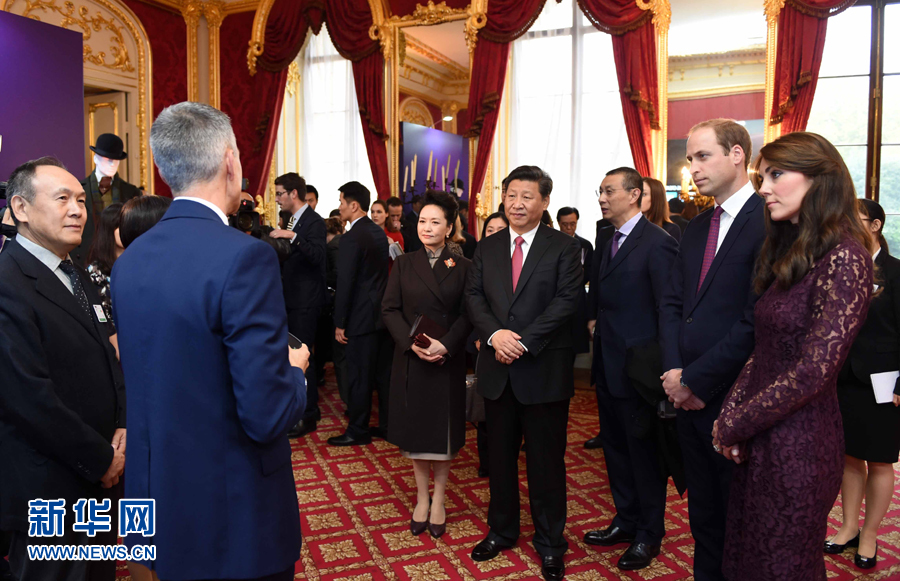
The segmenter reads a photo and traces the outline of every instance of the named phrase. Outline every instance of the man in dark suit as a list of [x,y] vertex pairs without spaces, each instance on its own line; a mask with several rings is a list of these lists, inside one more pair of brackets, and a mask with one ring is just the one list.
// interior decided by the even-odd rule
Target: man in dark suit
[[306,191],[305,196],[305,200],[312,210],[315,211],[318,203],[319,194],[315,186],[307,183],[305,187]]
[[[287,430],[299,420],[305,405],[304,369],[308,363],[308,349],[288,350],[287,321],[277,257],[271,246],[228,226],[227,215],[235,213],[241,204],[242,168],[229,117],[206,104],[183,102],[164,109],[151,127],[150,144],[162,179],[171,187],[175,198],[161,222],[135,240],[114,266],[111,283],[112,299],[129,399],[129,450],[126,498],[156,498],[156,560],[149,564],[161,579],[246,579],[274,581],[293,579],[295,563],[300,557],[301,531]],[[125,544],[144,543],[146,539],[128,534]]]
[[[600,259],[592,262],[589,274],[590,285],[587,300],[587,312],[590,313],[589,318],[593,317],[597,311],[597,300],[599,289],[599,271]],[[602,218],[596,222],[596,233],[594,247],[598,253],[612,238],[616,230],[606,218]],[[588,333],[594,343],[594,351],[598,351],[599,337],[594,333],[596,320],[588,320]],[[599,434],[583,443],[586,449],[598,449],[602,447],[602,440]],[[598,393],[598,417],[600,414],[599,405],[601,400]],[[595,384],[595,390],[599,388]]]
[[319,316],[327,304],[325,277],[326,235],[325,222],[305,200],[306,183],[304,179],[293,171],[275,179],[276,200],[281,204],[281,208],[292,215],[284,230],[277,229],[270,232],[270,237],[291,240],[291,256],[282,264],[282,280],[289,332],[306,344],[313,354],[306,375],[306,407],[302,420],[288,432],[289,438],[301,437],[315,430],[321,415],[318,405],[318,386],[315,374],[314,350]]
[[664,231],[646,220],[640,213],[642,182],[640,174],[631,168],[618,168],[608,173],[600,185],[600,209],[616,231],[601,251],[596,301],[597,309],[591,318],[596,320],[595,331],[600,343],[594,350],[593,380],[596,386],[600,407],[600,432],[616,514],[608,529],[588,532],[584,537],[587,544],[610,546],[626,542],[631,544],[617,562],[619,569],[632,570],[647,567],[659,552],[664,530],[667,478],[660,468],[660,454],[654,429],[657,410],[641,397],[627,372],[627,363],[636,348],[655,343],[658,339],[658,308],[677,249],[676,241]]
[[124,203],[133,198],[141,195],[141,191],[135,186],[122,180],[117,173],[120,161],[127,158],[123,142],[119,137],[113,134],[103,134],[98,137],[95,145],[88,147],[94,154],[95,171],[81,181],[81,185],[86,195],[87,221],[81,243],[72,253],[73,262],[85,267],[96,228],[96,223],[101,211],[113,203]]
[[418,236],[418,216],[421,208],[422,200],[420,195],[413,195],[411,203],[411,211],[405,215],[402,223],[401,232],[404,238],[404,252],[410,253],[422,248],[422,244]]
[[29,500],[64,499],[67,514],[80,499],[111,499],[109,488],[117,485],[125,463],[125,392],[123,380],[106,328],[100,298],[87,275],[69,261],[69,253],[79,244],[86,219],[85,194],[77,179],[54,158],[43,158],[20,165],[10,176],[8,193],[18,230],[17,238],[8,241],[0,257],[0,413],[0,528],[12,533],[9,558],[13,576],[20,581],[115,579],[115,561],[56,561],[30,560],[27,546],[62,544],[69,545],[116,544],[116,528],[89,538],[87,532],[77,532],[67,515],[56,537],[29,536]]
[[668,205],[670,212],[670,220],[678,226],[683,234],[689,222],[689,221],[682,217],[681,213],[684,209],[685,205],[683,201],[676,197],[668,200]]
[[560,231],[574,237],[582,247],[580,255],[584,276],[578,310],[573,322],[574,344],[576,354],[588,353],[590,349],[590,339],[587,327],[587,293],[584,289],[590,280],[593,251],[593,247],[589,241],[579,236],[576,232],[578,222],[580,215],[576,207],[563,207],[557,211],[557,224]]
[[747,170],[751,155],[751,140],[746,128],[730,120],[716,119],[699,124],[691,132],[687,145],[687,155],[693,177],[701,194],[715,198],[715,206],[697,216],[685,231],[667,290],[661,304],[660,331],[663,352],[664,386],[671,400],[679,408],[677,422],[687,481],[690,524],[695,541],[694,576],[698,581],[721,580],[726,515],[733,463],[713,450],[712,431],[725,397],[752,351],[754,344],[754,306],[758,296],[753,291],[755,263],[765,238],[764,205],[749,181]]
[[[338,279],[334,305],[335,339],[347,348],[347,369],[349,393],[349,420],[347,430],[343,435],[330,438],[327,443],[338,446],[369,444],[372,434],[381,437],[386,436],[388,421],[388,379],[383,372],[391,363],[377,360],[379,341],[386,341],[386,332],[381,315],[381,307],[388,276],[389,254],[387,239],[382,228],[378,226],[366,215],[370,204],[370,191],[355,180],[340,187],[340,217],[348,222],[349,229],[341,238],[338,260]],[[369,429],[373,388],[378,385],[379,412],[379,427]]]
[[572,326],[583,278],[578,241],[541,224],[541,218],[549,203],[553,184],[549,176],[536,166],[517,167],[504,181],[505,209],[511,226],[481,241],[476,250],[467,288],[467,310],[482,343],[477,369],[479,394],[484,397],[489,434],[489,471],[491,497],[488,515],[489,535],[472,550],[474,561],[488,561],[515,544],[520,530],[519,483],[517,462],[523,435],[528,469],[528,490],[535,529],[534,547],[541,556],[544,579],[562,579],[564,572],[563,556],[568,546],[563,534],[566,518],[565,448],[569,401],[574,394]]

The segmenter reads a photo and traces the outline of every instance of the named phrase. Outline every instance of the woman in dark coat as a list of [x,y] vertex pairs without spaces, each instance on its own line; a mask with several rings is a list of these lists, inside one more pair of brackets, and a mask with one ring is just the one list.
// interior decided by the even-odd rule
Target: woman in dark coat
[[[460,255],[453,254],[449,243],[458,211],[457,201],[449,193],[428,191],[418,217],[418,236],[424,246],[418,250],[398,257],[390,274],[383,300],[383,319],[395,342],[390,394],[388,440],[399,447],[404,456],[412,459],[417,488],[417,503],[411,519],[411,533],[418,535],[428,528],[433,537],[440,537],[445,530],[444,496],[451,460],[465,443],[465,342],[472,328],[464,309],[464,291],[470,262]],[[436,324],[440,330],[426,334],[429,346],[416,345],[408,335],[419,314],[423,316],[423,325]],[[434,496],[429,500],[429,477],[431,467],[434,471]]]
[[755,307],[755,348],[725,400],[712,434],[715,449],[738,464],[734,470],[727,513],[723,572],[729,581],[826,580],[823,546],[827,530],[827,519],[840,488],[844,459],[844,444],[836,385],[839,372],[866,317],[873,283],[872,260],[867,248],[868,236],[858,215],[856,195],[849,172],[836,148],[821,136],[797,131],[763,146],[756,163],[755,186],[766,202],[767,237],[759,255],[755,288],[761,295]]
[[[872,299],[868,317],[840,373],[838,381],[838,397],[843,420],[845,443],[845,466],[841,490],[842,498],[843,524],[837,534],[825,544],[825,553],[840,554],[848,547],[858,547],[854,560],[858,567],[866,569],[876,566],[878,529],[890,505],[894,488],[894,465],[900,452],[900,379],[895,383],[892,402],[877,403],[870,374],[900,370],[900,260],[891,256],[882,232],[886,215],[883,208],[872,200],[860,199],[860,217],[872,235],[870,250],[878,272],[877,282],[882,291]],[[859,528],[860,508],[864,497],[866,502],[865,521],[861,532]]]

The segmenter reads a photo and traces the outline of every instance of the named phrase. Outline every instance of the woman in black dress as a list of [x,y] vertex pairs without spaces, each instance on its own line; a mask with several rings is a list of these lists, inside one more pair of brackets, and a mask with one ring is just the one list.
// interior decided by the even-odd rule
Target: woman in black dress
[[649,177],[643,177],[643,193],[641,203],[641,212],[647,220],[663,229],[679,243],[681,238],[681,229],[671,221],[669,208],[664,184],[660,181]]
[[[417,503],[411,519],[411,533],[418,535],[428,528],[434,537],[440,537],[445,530],[444,496],[451,460],[465,443],[465,394],[466,386],[465,343],[472,326],[465,312],[464,296],[469,260],[452,253],[448,241],[452,234],[458,210],[456,199],[448,193],[428,191],[418,217],[418,236],[424,246],[418,250],[398,257],[390,274],[383,300],[383,319],[395,342],[390,391],[388,441],[398,446],[404,456],[412,459],[417,488]],[[420,314],[438,329],[427,337],[428,346],[417,346],[410,336],[410,329]],[[434,496],[429,500],[429,477],[431,467],[434,471]]]
[[[868,316],[839,375],[838,392],[845,438],[845,466],[841,489],[842,493],[843,525],[837,534],[825,544],[825,553],[839,554],[849,547],[859,547],[854,562],[861,568],[868,569],[876,565],[878,528],[890,505],[894,487],[894,467],[900,453],[900,394],[900,381],[895,385],[892,403],[876,403],[870,374],[900,370],[900,261],[889,254],[887,243],[882,233],[886,214],[878,203],[867,199],[859,199],[860,217],[871,233],[870,249],[877,270],[876,281],[882,291],[872,299]],[[860,509],[864,496],[866,502],[865,525],[859,530]]]

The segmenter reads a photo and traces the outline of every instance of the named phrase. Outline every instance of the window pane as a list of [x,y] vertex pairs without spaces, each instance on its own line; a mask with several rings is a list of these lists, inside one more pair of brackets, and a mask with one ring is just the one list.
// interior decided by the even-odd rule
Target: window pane
[[883,77],[883,110],[882,143],[887,144],[900,144],[900,75],[894,75]]
[[890,4],[885,7],[885,14],[884,23],[885,29],[884,52],[884,73],[896,73],[900,72],[900,37],[897,33],[900,29],[900,4]]
[[558,5],[555,1],[546,3],[540,15],[528,32],[536,32],[546,30],[552,30],[563,29],[572,27],[574,18],[573,5],[574,0],[563,0]]
[[893,214],[887,213],[886,215],[885,224],[882,232],[889,246],[889,250],[892,255],[897,254],[900,249],[900,214]]
[[[860,74],[869,74],[870,70],[872,15],[870,6],[859,6],[850,8],[838,15],[828,19],[826,40],[819,77]],[[817,97],[819,92],[817,88]]]
[[866,192],[865,188],[867,155],[867,148],[864,144],[859,146],[839,146],[837,148],[849,170],[855,186],[856,192],[858,197],[865,197]]
[[[896,213],[900,212],[900,146],[882,146],[881,173],[879,183],[879,201],[887,213],[893,212]],[[895,248],[900,251],[900,245]],[[900,229],[900,223],[898,223],[898,229]]]
[[868,130],[868,109],[869,77],[857,77],[855,78],[829,79],[819,79],[807,128],[808,131],[819,133],[836,145],[853,145],[866,143]]

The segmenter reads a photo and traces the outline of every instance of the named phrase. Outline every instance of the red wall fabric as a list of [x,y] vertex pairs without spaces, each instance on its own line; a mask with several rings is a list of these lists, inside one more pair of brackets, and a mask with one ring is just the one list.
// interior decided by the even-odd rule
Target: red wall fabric
[[775,95],[770,124],[782,123],[782,134],[805,130],[813,101],[823,54],[827,27],[827,18],[837,14],[854,4],[856,0],[787,0],[779,16],[775,79]]
[[[167,106],[187,100],[187,64],[186,25],[182,15],[135,0],[122,0],[138,17],[146,30],[152,50],[152,109],[154,118]],[[171,190],[162,180],[154,165],[154,185],[156,195],[171,197]]]
[[741,121],[764,119],[765,109],[765,92],[760,92],[681,100],[670,100],[668,104],[668,139],[685,139],[690,130],[695,124],[709,119],[720,118],[729,118]]

